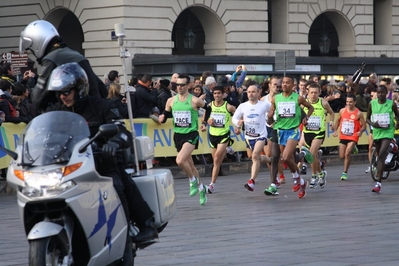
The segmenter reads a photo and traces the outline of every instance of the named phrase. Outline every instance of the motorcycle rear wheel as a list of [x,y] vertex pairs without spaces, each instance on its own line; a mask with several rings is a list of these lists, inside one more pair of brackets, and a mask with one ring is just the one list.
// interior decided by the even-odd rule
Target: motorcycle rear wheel
[[64,257],[68,255],[68,248],[64,246],[63,242],[56,236],[49,237],[30,241],[29,246],[29,266],[44,266],[48,265],[59,266],[63,265]]
[[[374,146],[372,149],[372,153],[370,165],[370,170],[371,176],[374,181],[378,182],[377,174],[378,170],[378,157],[377,152]],[[390,171],[384,171],[383,174],[382,179],[386,179],[389,177]]]

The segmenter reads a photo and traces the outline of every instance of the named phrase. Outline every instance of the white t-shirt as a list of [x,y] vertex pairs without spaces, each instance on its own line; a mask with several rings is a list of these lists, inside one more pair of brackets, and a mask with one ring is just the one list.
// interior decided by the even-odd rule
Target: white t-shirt
[[251,104],[249,101],[239,105],[233,116],[232,121],[235,126],[237,126],[238,119],[244,118],[245,134],[245,139],[255,139],[263,137],[267,139],[266,120],[266,114],[270,109],[270,105],[263,101],[259,101],[255,104]]

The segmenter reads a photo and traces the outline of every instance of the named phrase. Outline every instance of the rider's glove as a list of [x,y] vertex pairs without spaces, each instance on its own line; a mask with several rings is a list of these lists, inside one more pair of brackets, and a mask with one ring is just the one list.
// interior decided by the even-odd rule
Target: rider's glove
[[114,142],[110,141],[103,145],[102,150],[103,154],[110,156],[115,156],[116,154],[117,149],[119,148],[119,144],[118,144]]

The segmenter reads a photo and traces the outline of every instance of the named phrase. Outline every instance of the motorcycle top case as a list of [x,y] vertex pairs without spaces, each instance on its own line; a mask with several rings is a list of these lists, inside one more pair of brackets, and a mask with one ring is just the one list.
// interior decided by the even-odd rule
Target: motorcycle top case
[[175,193],[174,182],[172,174],[169,169],[149,169],[141,171],[139,176],[134,176],[133,178],[143,197],[151,209],[154,213],[155,223],[156,227],[160,227],[162,225],[166,223],[175,215],[177,210]]
[[136,145],[137,151],[138,161],[145,161],[149,159],[152,159],[155,155],[154,146],[152,141],[150,137],[146,136],[138,136],[140,137],[136,137]]

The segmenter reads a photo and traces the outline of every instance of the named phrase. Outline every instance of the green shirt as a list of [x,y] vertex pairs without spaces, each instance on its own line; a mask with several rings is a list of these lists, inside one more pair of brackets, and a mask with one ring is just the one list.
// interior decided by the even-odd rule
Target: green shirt
[[392,109],[393,101],[389,99],[386,99],[386,102],[382,104],[378,103],[378,99],[375,99],[370,102],[371,104],[371,112],[372,110],[371,120],[373,123],[378,121],[380,128],[373,127],[373,136],[374,140],[383,139],[383,138],[394,139],[394,133],[395,129],[394,125],[394,115]]
[[[318,101],[315,103],[310,103],[314,108],[314,110],[312,114],[308,119],[306,127],[304,127],[303,132],[308,133],[313,133],[317,134],[323,132],[325,132],[325,110],[322,104],[322,99],[318,97]],[[308,108],[304,107],[305,114],[306,112],[307,114]]]
[[210,115],[211,118],[213,118],[214,122],[212,126],[210,126],[209,133],[210,135],[217,136],[222,136],[230,132],[230,119],[231,115],[227,109],[227,104],[226,100],[221,106],[216,106],[214,100],[211,105],[212,109],[212,111]]
[[291,96],[285,97],[282,93],[275,96],[275,108],[276,120],[275,129],[289,129],[296,128],[300,125],[301,121],[301,109],[298,103],[298,99],[299,95],[296,93],[291,93]]
[[198,111],[193,109],[191,101],[192,100],[192,96],[190,93],[186,100],[182,102],[178,100],[178,96],[176,96],[172,107],[173,123],[175,133],[183,134],[187,134],[194,131],[198,131]]

